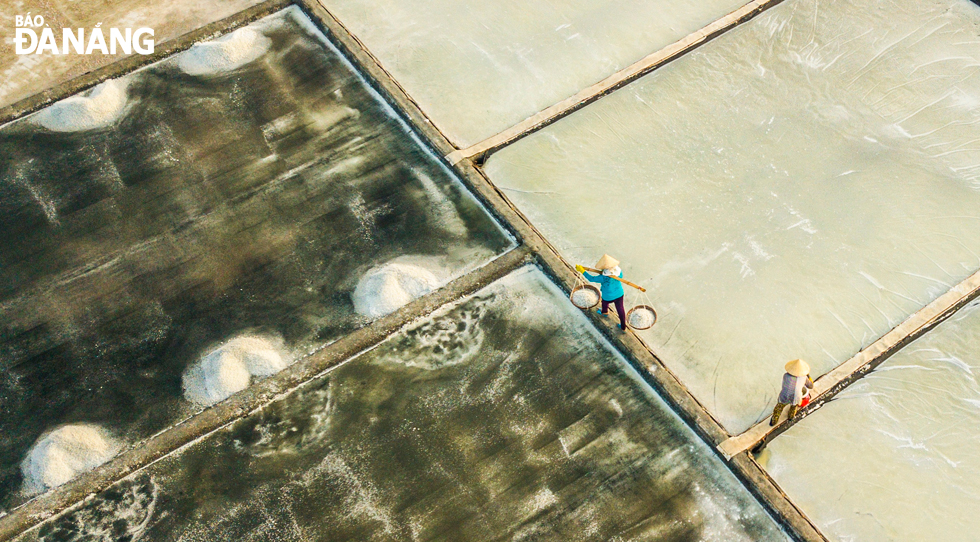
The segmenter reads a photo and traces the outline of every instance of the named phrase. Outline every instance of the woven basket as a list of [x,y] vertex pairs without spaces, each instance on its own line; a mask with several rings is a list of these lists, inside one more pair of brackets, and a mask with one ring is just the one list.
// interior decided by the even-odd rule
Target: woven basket
[[[626,320],[630,327],[637,330],[642,330],[649,329],[657,320],[657,314],[653,307],[646,305],[638,305],[631,308],[627,313]],[[639,327],[631,324],[631,316],[638,311],[647,311],[652,314],[652,319],[650,324],[642,327]]]
[[[569,298],[573,305],[581,309],[589,309],[598,305],[601,299],[601,292],[599,288],[592,284],[582,284],[572,289]],[[575,297],[575,293],[581,290],[589,290],[595,293],[595,297],[596,301],[588,306],[584,306],[576,302]]]

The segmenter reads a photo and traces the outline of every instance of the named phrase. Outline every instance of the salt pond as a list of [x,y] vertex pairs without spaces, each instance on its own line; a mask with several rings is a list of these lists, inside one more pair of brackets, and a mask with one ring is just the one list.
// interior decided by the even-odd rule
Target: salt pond
[[392,337],[382,345],[309,382],[290,395],[123,480],[78,508],[42,525],[19,540],[279,540],[617,540],[763,541],[787,539],[718,459],[651,391],[554,285],[537,269],[527,266]]
[[695,3],[676,0],[569,0],[558,2],[443,0],[420,2],[409,0],[386,1],[382,7],[374,0],[323,0],[323,4],[357,36],[453,142],[463,147],[487,138],[701,28],[745,4],[747,0],[703,0]]
[[661,321],[642,335],[699,399],[731,432],[739,432],[767,415],[775,400],[784,362],[799,357],[810,362],[816,376],[836,366],[980,267],[980,92],[978,32],[980,8],[968,1],[881,3],[854,0],[829,3],[789,0],[652,74],[492,156],[485,167],[490,177],[571,262],[589,264],[606,252],[621,260],[626,277],[648,288]]
[[969,541],[977,539],[975,512],[980,506],[980,387],[980,305],[976,302],[907,347],[770,444],[767,470],[829,537],[838,540],[924,540]]
[[[231,39],[234,50],[190,49],[194,62],[171,58],[0,129],[0,309],[0,507],[8,505],[21,484],[19,465],[38,436],[64,423],[96,424],[124,444],[149,435],[199,408],[183,395],[201,404],[216,401],[319,346],[367,323],[372,318],[355,313],[352,295],[359,280],[374,267],[396,260],[427,268],[434,288],[480,265],[514,244],[444,166],[440,165],[295,7],[252,24],[245,45],[263,48],[256,56]],[[214,374],[183,374],[204,358]],[[229,340],[235,355],[207,354]],[[385,305],[387,311],[410,299],[410,292]]]

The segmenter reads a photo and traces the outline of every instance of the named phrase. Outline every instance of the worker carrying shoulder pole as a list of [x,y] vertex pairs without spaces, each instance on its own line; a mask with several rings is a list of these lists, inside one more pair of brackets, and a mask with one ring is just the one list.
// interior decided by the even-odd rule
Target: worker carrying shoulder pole
[[623,274],[619,266],[619,261],[605,253],[595,266],[600,274],[594,275],[586,272],[586,268],[580,265],[575,266],[576,271],[583,274],[585,278],[591,282],[599,284],[601,295],[601,310],[597,311],[604,316],[608,314],[609,303],[615,305],[620,322],[620,328],[626,331],[626,314],[625,310],[623,281],[616,279],[622,279]]
[[806,362],[798,359],[786,363],[785,372],[782,381],[782,387],[770,421],[770,426],[776,425],[785,406],[790,406],[788,418],[793,418],[799,409],[809,405],[810,391],[813,387],[813,382],[809,375],[810,368]]

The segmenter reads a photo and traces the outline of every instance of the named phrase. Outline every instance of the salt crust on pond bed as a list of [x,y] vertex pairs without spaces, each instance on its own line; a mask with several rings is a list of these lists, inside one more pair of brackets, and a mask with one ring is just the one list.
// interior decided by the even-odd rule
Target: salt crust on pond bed
[[254,336],[240,336],[230,340],[208,353],[197,363],[188,368],[183,375],[184,398],[196,403],[207,405],[214,404],[249,386],[252,376],[266,376],[277,373],[289,364],[270,340]]
[[197,76],[231,71],[251,62],[263,55],[271,44],[271,40],[260,33],[249,28],[241,28],[225,36],[213,41],[197,43],[178,57],[177,63],[179,68],[186,73]]
[[60,427],[44,435],[35,443],[22,463],[21,468],[24,478],[24,493],[35,494],[66,483],[81,473],[92,469],[102,464],[115,455],[120,447],[105,430],[95,425],[83,424],[74,424]]
[[106,127],[114,123],[121,115],[128,101],[125,83],[117,80],[108,80],[94,87],[86,96],[78,95],[62,100],[39,112],[32,120],[46,129],[57,132],[66,132],[83,131]]

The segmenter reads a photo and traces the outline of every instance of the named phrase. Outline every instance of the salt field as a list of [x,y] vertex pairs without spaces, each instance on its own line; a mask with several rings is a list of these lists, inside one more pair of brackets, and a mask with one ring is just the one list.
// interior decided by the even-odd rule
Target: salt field
[[154,30],[153,39],[157,45],[201,26],[230,16],[259,2],[259,0],[211,0],[204,2],[193,0],[170,0],[166,2],[150,3],[131,0],[80,1],[74,0],[46,0],[43,4],[19,0],[10,0],[0,4],[0,21],[4,21],[5,39],[0,42],[0,106],[8,105],[124,57],[124,53],[104,55],[98,53],[90,55],[16,55],[13,40],[15,17],[28,14],[44,17],[45,24],[55,30],[62,27],[92,29],[99,23],[104,28],[150,28]]
[[769,445],[767,470],[833,540],[932,540],[965,541],[977,539],[973,514],[980,504],[980,460],[976,452],[980,439],[980,391],[976,375],[980,367],[980,303],[975,302],[894,356],[868,376],[853,385]]
[[463,148],[491,136],[701,28],[745,4],[748,0],[703,0],[695,3],[676,0],[637,1],[575,0],[558,3],[496,2],[445,0],[418,2],[403,0],[385,2],[382,8],[373,0],[324,0],[324,4],[361,40],[452,142]]
[[[134,73],[108,81],[0,129],[0,357],[0,510],[104,462],[113,453],[286,367],[295,360],[482,265],[515,243],[402,123],[295,6],[225,37]],[[380,269],[397,269],[378,284],[367,281]]]
[[[886,8],[869,1],[787,1],[634,83],[491,156],[485,167],[490,178],[570,262],[590,265],[605,252],[621,260],[626,278],[647,287],[660,321],[641,335],[729,432],[738,433],[772,412],[784,363],[797,357],[809,361],[815,377],[835,367],[980,267],[980,215],[980,93],[978,31],[980,8],[966,0],[889,3]],[[627,306],[642,301],[628,291]]]
[[46,523],[18,540],[393,540],[633,540],[750,541],[787,539],[716,457],[677,418],[536,267],[525,267],[388,339],[384,344],[308,383],[281,400],[116,484],[79,508]]
[[[975,541],[972,517],[980,498],[980,211],[980,0],[743,0],[522,3],[433,0],[226,0],[146,6],[129,0],[14,2],[0,7],[0,20],[35,14],[50,28],[154,28],[154,56],[15,53],[12,37],[0,47],[0,196],[0,541],[113,541],[518,540],[569,541]],[[813,403],[786,424],[767,425],[775,403],[795,402],[808,386],[799,357],[813,370]]]

